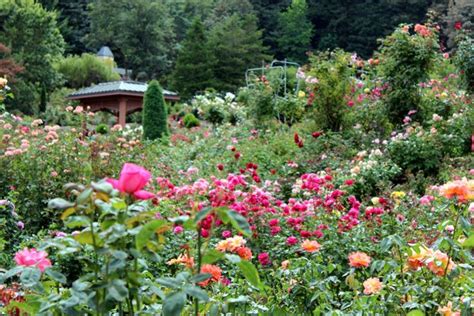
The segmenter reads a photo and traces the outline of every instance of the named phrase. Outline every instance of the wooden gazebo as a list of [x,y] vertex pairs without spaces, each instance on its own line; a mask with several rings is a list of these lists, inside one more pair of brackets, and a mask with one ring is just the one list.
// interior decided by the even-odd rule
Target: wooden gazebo
[[[80,101],[81,106],[85,108],[90,107],[90,111],[94,112],[104,110],[112,112],[118,116],[118,123],[124,127],[126,123],[126,115],[136,111],[142,109],[144,94],[147,88],[147,84],[142,82],[128,81],[115,81],[102,83],[81,89],[69,95],[67,99]],[[163,90],[164,99],[168,102],[177,102],[180,98],[177,93],[165,90]]]

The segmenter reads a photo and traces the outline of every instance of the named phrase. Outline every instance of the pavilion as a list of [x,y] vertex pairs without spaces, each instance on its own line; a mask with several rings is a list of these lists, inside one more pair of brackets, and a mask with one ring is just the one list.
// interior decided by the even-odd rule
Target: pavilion
[[[115,81],[102,83],[81,89],[69,95],[67,99],[79,101],[81,106],[88,109],[93,112],[104,110],[118,115],[118,123],[124,127],[126,123],[126,115],[142,109],[143,98],[147,88],[147,83],[132,81]],[[179,94],[167,90],[163,90],[163,95],[166,102],[176,102],[180,100]]]

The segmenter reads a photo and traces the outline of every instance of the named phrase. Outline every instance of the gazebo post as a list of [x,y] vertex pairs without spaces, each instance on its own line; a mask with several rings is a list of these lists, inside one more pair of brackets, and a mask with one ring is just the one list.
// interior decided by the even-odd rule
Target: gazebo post
[[118,123],[123,127],[125,127],[126,123],[127,106],[127,102],[126,98],[122,97],[119,100],[119,112]]

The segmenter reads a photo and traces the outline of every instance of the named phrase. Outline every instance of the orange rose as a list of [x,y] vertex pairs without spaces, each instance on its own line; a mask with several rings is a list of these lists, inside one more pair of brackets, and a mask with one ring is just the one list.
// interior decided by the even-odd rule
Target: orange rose
[[201,273],[206,273],[211,275],[211,278],[208,279],[204,281],[197,283],[201,286],[206,286],[210,283],[217,282],[222,278],[222,271],[218,266],[209,264],[204,264],[201,268]]
[[235,252],[238,254],[241,259],[247,260],[251,260],[252,256],[252,254],[251,249],[250,249],[247,247],[238,247]]
[[367,267],[369,266],[372,258],[365,253],[363,252],[352,252],[354,253],[350,253],[348,257],[350,266],[357,268],[363,267]]
[[438,250],[437,249],[428,260],[427,258],[427,265],[428,269],[438,276],[444,276],[446,271],[448,274],[452,269],[456,267],[455,263],[450,259],[448,255]]
[[301,248],[306,251],[311,253],[319,251],[319,250],[321,246],[317,241],[305,240],[304,240],[301,245]]

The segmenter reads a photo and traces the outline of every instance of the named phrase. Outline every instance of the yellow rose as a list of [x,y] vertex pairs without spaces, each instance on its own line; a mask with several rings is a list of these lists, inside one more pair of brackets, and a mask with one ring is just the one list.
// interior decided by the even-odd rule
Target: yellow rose
[[304,91],[299,91],[298,94],[299,99],[300,98],[304,98],[306,95]]

